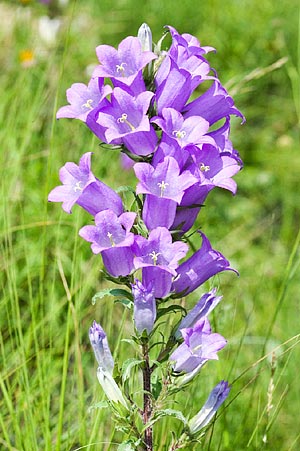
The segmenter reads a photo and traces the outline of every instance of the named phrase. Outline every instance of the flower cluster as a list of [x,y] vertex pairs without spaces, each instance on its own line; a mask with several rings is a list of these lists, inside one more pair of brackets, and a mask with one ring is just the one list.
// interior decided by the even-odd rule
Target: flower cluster
[[[84,153],[78,164],[68,162],[60,170],[61,185],[53,189],[49,195],[49,201],[60,202],[67,213],[71,213],[74,204],[78,204],[92,216],[91,224],[84,226],[78,234],[91,244],[92,253],[101,255],[108,278],[125,284],[130,290],[128,297],[132,300],[135,331],[144,351],[156,323],[158,309],[162,304],[189,294],[213,276],[223,271],[233,270],[225,257],[212,247],[207,237],[201,232],[202,245],[193,254],[187,243],[187,233],[194,226],[208,194],[217,186],[236,194],[236,184],[232,177],[242,168],[242,163],[229,138],[231,115],[244,118],[205,57],[214,48],[201,46],[198,40],[190,34],[180,34],[171,26],[166,27],[173,40],[168,51],[161,51],[162,40],[152,51],[152,36],[148,25],[142,24],[137,37],[127,36],[116,49],[107,45],[97,46],[96,52],[99,62],[88,84],[74,83],[67,91],[68,105],[58,109],[57,118],[76,118],[82,121],[101,141],[118,149],[135,163],[133,168],[137,181],[135,197],[138,201],[135,209],[127,210],[120,196],[111,188],[95,177],[91,169],[91,152]],[[165,341],[166,345],[160,355],[168,355],[174,377],[183,375],[183,383],[189,382],[200,370],[207,361],[219,358],[217,354],[227,342],[219,333],[212,333],[207,316],[222,298],[213,290],[203,295],[198,303],[181,321],[175,332]],[[89,334],[101,372],[105,371],[112,378],[113,361],[108,346],[105,333],[95,322]],[[228,384],[222,381],[213,391],[208,401],[209,413],[203,408],[191,423],[190,433],[194,434],[207,424],[229,392]],[[127,405],[120,393],[121,404]]]

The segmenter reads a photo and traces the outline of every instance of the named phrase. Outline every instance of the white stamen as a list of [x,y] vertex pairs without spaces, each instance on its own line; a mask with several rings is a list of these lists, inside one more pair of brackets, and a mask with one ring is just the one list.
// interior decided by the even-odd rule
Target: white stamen
[[107,235],[110,241],[112,247],[116,246],[115,245],[115,243],[113,239],[112,233],[108,232],[107,231]]

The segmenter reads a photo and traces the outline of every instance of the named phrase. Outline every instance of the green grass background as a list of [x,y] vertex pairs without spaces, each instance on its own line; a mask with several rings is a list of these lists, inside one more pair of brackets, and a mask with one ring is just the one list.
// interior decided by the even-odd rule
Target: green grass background
[[[47,204],[47,194],[58,182],[58,170],[67,161],[78,161],[82,153],[93,150],[93,170],[100,179],[115,188],[125,184],[136,184],[132,174],[122,171],[117,155],[102,148],[80,121],[55,120],[55,111],[65,103],[65,91],[73,82],[88,82],[87,66],[97,63],[94,48],[100,44],[117,45],[126,35],[135,35],[141,23],[146,22],[151,26],[155,42],[160,38],[165,23],[197,36],[203,45],[215,46],[217,54],[209,53],[209,61],[247,118],[243,126],[234,118],[231,139],[245,161],[245,168],[235,177],[239,188],[235,197],[221,190],[213,190],[197,222],[217,250],[222,252],[240,272],[239,278],[231,274],[223,274],[184,301],[190,308],[205,288],[218,285],[224,298],[213,318],[214,328],[228,339],[228,345],[220,355],[220,362],[210,362],[188,391],[177,396],[176,408],[192,415],[198,411],[213,386],[221,379],[228,379],[233,385],[229,400],[204,442],[194,449],[217,450],[297,450],[300,446],[299,334],[300,330],[299,284],[300,164],[299,141],[300,106],[299,69],[299,1],[277,2],[266,0],[194,1],[154,0],[141,2],[137,0],[71,0],[67,6],[51,12],[60,14],[63,24],[55,44],[45,48],[38,33],[38,19],[48,8],[33,1],[23,4],[18,1],[0,2],[1,19],[0,78],[1,152],[0,243],[1,248],[0,357],[0,449],[12,451],[115,450],[122,437],[115,430],[109,411],[88,408],[102,399],[102,391],[95,377],[96,367],[88,339],[88,328],[94,318],[104,326],[120,365],[132,352],[121,338],[128,338],[132,330],[131,319],[121,306],[106,298],[91,305],[92,295],[105,286],[100,274],[101,258],[92,255],[88,245],[78,237],[78,229],[89,221],[89,216],[75,207],[71,216],[62,212],[59,204]],[[179,430],[179,422],[166,420],[155,428],[156,450],[166,450],[171,438],[171,430]],[[25,69],[19,63],[19,52],[31,48],[35,53],[36,65]]]

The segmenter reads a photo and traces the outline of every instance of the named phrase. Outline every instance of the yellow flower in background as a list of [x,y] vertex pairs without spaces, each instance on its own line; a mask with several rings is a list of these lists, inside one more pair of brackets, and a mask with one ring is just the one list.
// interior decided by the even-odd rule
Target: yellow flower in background
[[33,50],[29,49],[24,49],[19,52],[19,61],[22,67],[26,68],[31,67],[35,64],[36,60],[35,61],[35,56]]

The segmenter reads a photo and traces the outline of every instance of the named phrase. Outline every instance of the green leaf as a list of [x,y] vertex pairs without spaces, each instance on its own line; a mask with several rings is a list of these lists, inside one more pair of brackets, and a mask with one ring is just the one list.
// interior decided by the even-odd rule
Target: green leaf
[[105,297],[105,296],[109,296],[118,297],[124,296],[128,299],[132,300],[132,295],[128,291],[121,289],[104,289],[94,295],[92,299],[92,304],[95,305],[96,301]]
[[92,411],[96,409],[101,409],[109,407],[109,405],[106,401],[102,401],[92,405],[88,408],[88,412],[90,413]]
[[129,440],[126,441],[122,443],[118,446],[117,451],[135,451],[136,449],[133,442]]
[[143,360],[139,359],[130,358],[125,361],[122,366],[122,377],[124,384],[128,378],[129,380],[130,374],[131,372],[134,367],[137,366],[141,365],[143,362]]
[[126,299],[118,299],[113,302],[115,303],[120,303],[125,307],[129,309],[132,308],[133,304],[133,301]]
[[173,304],[169,306],[164,308],[159,308],[157,312],[157,319],[171,312],[175,313],[178,311],[180,311],[186,314],[186,309],[183,307],[177,304]]
[[157,411],[149,422],[144,426],[143,430],[145,430],[152,425],[162,418],[166,416],[170,416],[175,418],[182,422],[186,428],[187,426],[188,428],[188,421],[182,413],[182,412],[177,410],[171,409],[165,409],[163,410]]

